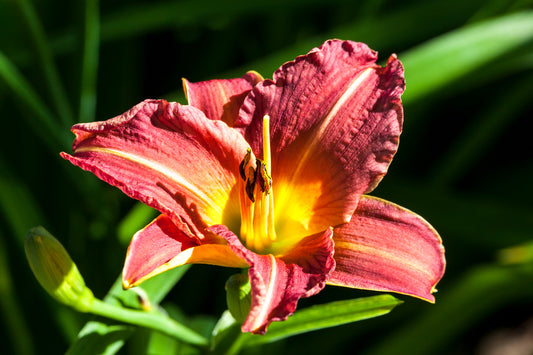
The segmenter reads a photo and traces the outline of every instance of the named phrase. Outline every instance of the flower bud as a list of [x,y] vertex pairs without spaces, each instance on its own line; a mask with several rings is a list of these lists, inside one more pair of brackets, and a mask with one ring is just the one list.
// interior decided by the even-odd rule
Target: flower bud
[[86,287],[85,283],[78,269],[61,243],[42,227],[36,227],[28,231],[25,241],[25,250],[28,261],[33,272],[38,281],[45,290],[58,301],[74,308],[79,311],[84,312],[88,311],[94,298],[92,291]]
[[251,305],[251,286],[247,275],[243,274],[235,274],[230,277],[226,283],[225,287],[226,291],[226,296],[228,309],[235,320],[241,323],[247,318]]

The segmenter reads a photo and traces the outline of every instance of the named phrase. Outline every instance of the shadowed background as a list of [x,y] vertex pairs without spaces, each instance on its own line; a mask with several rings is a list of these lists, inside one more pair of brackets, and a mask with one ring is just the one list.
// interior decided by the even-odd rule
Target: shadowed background
[[[530,122],[533,112],[533,1],[477,0],[411,0],[399,2],[383,0],[229,1],[102,1],[4,0],[0,2],[0,108],[2,123],[0,146],[0,340],[7,353],[64,353],[90,316],[74,312],[56,303],[42,290],[31,273],[24,256],[23,241],[27,229],[42,224],[64,244],[97,297],[103,298],[121,271],[127,245],[133,233],[155,216],[154,212],[58,157],[60,151],[70,152],[73,122],[103,120],[116,116],[146,98],[163,98],[184,102],[181,77],[194,81],[237,76],[254,69],[267,78],[284,62],[307,52],[331,37],[364,42],[379,52],[382,64],[391,53],[396,53],[406,69],[405,122],[399,150],[384,180],[373,193],[415,211],[432,223],[442,236],[447,252],[447,271],[438,289],[436,305],[399,295],[406,302],[386,316],[298,336],[256,349],[244,349],[244,353],[281,353],[310,354],[350,352],[376,354],[504,353],[501,346],[511,346],[525,354],[533,352],[533,213],[531,204],[533,173]],[[225,309],[224,282],[235,271],[210,266],[193,266],[162,303],[168,312],[210,326]],[[139,330],[120,350],[124,354],[171,353],[178,348],[166,337],[150,341],[146,331]],[[328,287],[318,295],[301,301],[299,308],[318,303],[376,294],[365,291]]]

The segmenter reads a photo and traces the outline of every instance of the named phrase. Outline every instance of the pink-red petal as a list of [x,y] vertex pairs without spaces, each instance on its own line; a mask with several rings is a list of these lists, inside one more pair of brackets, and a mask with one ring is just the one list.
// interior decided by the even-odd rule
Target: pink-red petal
[[190,263],[211,264],[229,267],[247,267],[246,262],[233,253],[226,244],[215,244],[209,243],[201,244],[186,231],[179,228],[166,215],[160,215],[147,226],[135,234],[129,246],[123,271],[123,284],[125,288],[135,286],[148,279],[158,274],[175,267]]
[[238,194],[235,188],[238,177],[238,167],[249,146],[241,135],[221,121],[209,120],[199,109],[159,100],[146,100],[124,114],[103,122],[77,124],[72,129],[76,136],[73,146],[73,156],[62,152],[63,157],[78,166],[93,173],[103,180],[119,188],[128,195],[141,201],[165,214],[177,224],[185,223],[195,235],[202,237],[201,230],[207,225],[223,223],[238,229],[240,217]]
[[416,214],[387,201],[363,195],[350,222],[334,229],[335,256],[336,268],[328,276],[328,284],[381,291],[391,291],[418,297],[434,303],[435,286],[443,275],[445,267],[444,249],[438,234],[424,219]]
[[137,232],[132,239],[129,246],[123,271],[123,283],[126,288],[136,284],[156,269],[170,260],[183,251],[198,245],[198,242],[187,233],[176,226],[166,215],[161,215],[143,229]]
[[193,83],[183,79],[184,90],[189,104],[201,110],[209,118],[215,120],[221,120],[230,126],[233,127],[235,121],[238,117],[239,110],[246,96],[253,87],[263,79],[258,73],[252,71],[247,73],[242,78],[212,80]]
[[283,321],[295,311],[299,298],[308,297],[320,291],[325,285],[327,275],[334,266],[333,253],[332,230],[328,229],[324,232],[304,238],[292,251],[285,255],[278,257],[271,254],[265,255],[259,255],[245,248],[236,236],[224,226],[214,226],[209,229],[226,239],[230,248],[251,266],[248,273],[252,290],[252,302],[249,314],[242,326],[242,331],[258,334],[264,334],[269,324],[273,321]]
[[[309,206],[306,215],[313,216],[307,227],[310,234],[348,221],[356,207],[360,195],[373,189],[387,171],[390,162],[397,149],[403,118],[403,114],[400,97],[405,87],[402,64],[392,55],[384,69],[375,64],[378,55],[364,44],[347,41],[331,40],[305,55],[285,64],[274,74],[273,81],[266,80],[256,85],[246,99],[240,113],[240,124],[247,125],[246,137],[257,157],[262,158],[262,117],[269,114],[272,154],[272,177],[274,184],[276,208],[286,209],[290,215],[292,201],[299,201],[301,206]],[[287,218],[292,221],[301,217],[297,216]]]

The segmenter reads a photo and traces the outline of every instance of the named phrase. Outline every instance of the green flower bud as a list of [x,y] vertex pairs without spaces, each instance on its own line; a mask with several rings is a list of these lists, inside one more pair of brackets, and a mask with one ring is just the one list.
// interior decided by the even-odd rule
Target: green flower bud
[[235,320],[242,324],[247,317],[251,307],[251,286],[247,275],[243,274],[237,274],[231,276],[226,283],[225,287],[226,291],[226,297],[228,309]]
[[85,283],[78,269],[61,243],[42,227],[36,227],[28,231],[25,241],[25,250],[28,261],[33,272],[38,281],[47,292],[58,301],[74,308],[79,311],[84,312],[88,311],[94,298],[92,291],[86,287]]

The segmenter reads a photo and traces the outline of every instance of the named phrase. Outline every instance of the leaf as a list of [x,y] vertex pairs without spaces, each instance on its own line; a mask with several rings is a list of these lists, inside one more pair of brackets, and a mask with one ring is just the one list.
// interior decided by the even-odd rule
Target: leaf
[[228,350],[236,338],[241,334],[240,325],[232,316],[230,312],[226,310],[219,319],[212,332],[211,341],[212,339],[211,349],[217,352],[222,352],[222,349]]
[[80,98],[79,122],[89,122],[94,120],[96,105],[96,86],[98,67],[99,41],[100,22],[99,17],[99,0],[85,0],[85,10],[84,47],[82,65],[81,87]]
[[138,201],[130,210],[126,216],[122,219],[118,226],[117,231],[117,237],[120,243],[126,246],[130,241],[133,235],[139,230],[145,226],[153,219],[158,215],[158,211]]
[[66,353],[68,355],[98,354],[109,355],[116,354],[124,344],[126,340],[134,331],[136,327],[119,324],[113,324],[102,321],[89,321],[80,332],[78,336],[78,340],[70,347]]
[[22,19],[26,24],[31,36],[30,36],[38,59],[36,62],[40,64],[45,79],[57,111],[64,125],[67,126],[73,123],[73,118],[65,90],[59,76],[57,68],[54,62],[52,50],[33,4],[28,0],[18,0],[14,2],[18,5]]
[[450,287],[440,295],[439,300],[429,311],[422,314],[417,318],[406,322],[403,326],[390,336],[383,338],[375,347],[368,349],[367,354],[401,354],[412,353],[414,344],[416,344],[416,354],[434,354],[436,349],[439,349],[439,353],[452,353],[453,349],[446,349],[451,344],[457,344],[457,339],[466,335],[468,330],[476,329],[483,319],[509,305],[519,305],[521,300],[530,300],[533,295],[533,270],[526,265],[517,265],[517,267],[502,267],[498,265],[484,265],[475,267],[468,271]]
[[54,153],[60,148],[65,148],[70,146],[70,139],[67,135],[67,132],[56,122],[54,117],[38,95],[18,70],[6,56],[0,50],[0,79],[4,80],[7,85],[14,95],[21,103],[25,107],[29,109],[35,116],[29,115],[23,115],[28,121],[29,126],[33,129],[37,136],[43,140]]
[[249,337],[243,341],[244,346],[253,346],[277,341],[292,336],[299,334],[358,321],[375,317],[386,314],[402,302],[402,301],[390,295],[380,295],[371,297],[332,302],[325,304],[313,306],[296,312],[285,321],[272,323],[265,335],[253,335],[245,334]]
[[[92,320],[85,325],[78,335],[78,340],[69,347],[68,354],[90,354],[101,353],[93,350],[98,349],[107,355],[114,354],[122,347],[125,342],[135,331],[136,327],[118,323],[112,320],[99,318],[98,320]],[[187,265],[181,267],[175,268],[148,280],[140,286],[145,292],[153,306],[159,303],[170,290],[181,278],[190,267]],[[104,300],[105,302],[140,308],[137,293],[131,290],[126,291],[122,289],[121,282],[121,277],[119,277],[110,290]]]
[[32,227],[41,223],[46,224],[45,218],[34,197],[28,189],[26,185],[16,178],[7,175],[8,168],[0,161],[0,168],[5,171],[0,178],[0,210],[6,221],[6,226],[9,226],[17,246],[22,251],[23,241],[27,230]]
[[524,111],[530,103],[531,91],[533,87],[533,75],[528,75],[518,79],[496,102],[489,102],[485,104],[481,113],[470,122],[462,134],[452,141],[446,153],[440,160],[432,173],[431,179],[433,184],[443,186],[450,186],[462,176],[466,175],[479,160],[496,144],[498,136],[510,126],[513,122],[521,117],[520,113]]
[[504,16],[494,19],[477,23],[463,27],[436,38],[400,55],[405,68],[405,75],[407,79],[407,89],[402,99],[406,102],[419,100],[430,93],[434,92],[497,58],[516,49],[520,46],[533,39],[533,12],[529,11]]
[[2,314],[3,321],[9,341],[6,345],[9,350],[9,342],[14,352],[22,355],[34,353],[34,343],[28,325],[21,308],[20,300],[14,288],[6,246],[1,230],[0,232],[0,314]]

